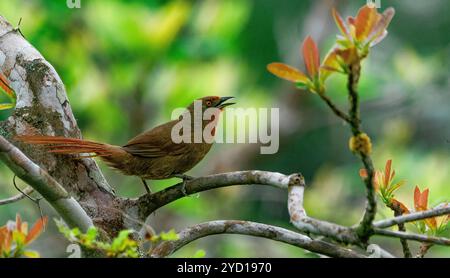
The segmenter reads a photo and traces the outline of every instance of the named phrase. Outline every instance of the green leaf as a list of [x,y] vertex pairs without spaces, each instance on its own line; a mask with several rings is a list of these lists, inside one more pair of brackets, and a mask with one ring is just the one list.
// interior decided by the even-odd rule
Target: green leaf
[[26,236],[21,232],[17,230],[14,230],[13,233],[13,241],[19,246],[21,246],[25,244],[25,240]]
[[122,230],[124,231],[120,231],[119,235],[114,239],[111,245],[111,249],[117,251],[121,249],[123,247],[126,242],[125,241],[129,239],[129,235],[134,231],[130,230]]
[[10,109],[15,107],[15,103],[2,103],[4,104],[0,104],[0,110],[5,110]]
[[163,241],[171,241],[178,240],[179,238],[179,236],[174,229],[172,229],[168,232],[161,232],[160,236]]
[[81,234],[81,230],[80,232],[79,228],[75,227],[77,228],[72,228],[74,229],[70,230],[70,235],[76,237],[80,236]]
[[31,250],[27,250],[23,252],[23,256],[30,258],[39,258],[40,256],[40,255],[37,251]]
[[200,249],[198,250],[197,250],[193,256],[193,258],[204,258],[206,254],[206,252],[204,250]]
[[391,196],[395,190],[396,191],[399,188],[407,182],[404,180],[402,180],[395,184],[390,186],[388,189],[388,192]]
[[298,80],[295,84],[296,87],[300,89],[307,89],[307,84],[302,82],[298,82]]
[[97,237],[98,232],[96,227],[90,227],[87,232],[86,235],[86,240],[89,241],[94,241]]

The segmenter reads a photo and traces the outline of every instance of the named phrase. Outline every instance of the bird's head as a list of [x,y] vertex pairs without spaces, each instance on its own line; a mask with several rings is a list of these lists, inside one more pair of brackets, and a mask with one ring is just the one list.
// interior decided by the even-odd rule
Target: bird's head
[[[212,123],[214,127],[217,123],[220,112],[226,107],[235,103],[225,101],[229,100],[235,97],[205,96],[207,97],[200,98],[196,100],[188,106],[186,112],[190,113],[192,121],[191,122],[192,126],[201,125],[203,128],[210,123]],[[215,133],[215,127],[211,131],[213,137]],[[182,114],[180,118],[181,121],[184,117]],[[197,119],[200,119],[201,121],[197,123]],[[196,117],[198,114],[200,118]]]
[[225,102],[228,100],[233,98],[235,97],[227,97],[211,96],[208,96],[197,99],[187,108],[191,111],[193,111],[196,103],[196,102],[200,103],[196,105],[199,105],[201,102],[202,111],[204,111],[208,109],[209,108],[217,108],[221,110],[222,110],[227,106],[235,104],[236,103],[230,102]]

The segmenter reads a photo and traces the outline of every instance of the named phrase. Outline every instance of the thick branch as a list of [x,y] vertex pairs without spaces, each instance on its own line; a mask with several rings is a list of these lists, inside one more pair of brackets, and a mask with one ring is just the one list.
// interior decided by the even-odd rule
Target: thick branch
[[24,189],[23,192],[11,197],[0,200],[0,205],[4,205],[16,202],[21,200],[27,196],[25,195],[26,194],[28,195],[30,194],[35,190],[31,187],[28,187]]
[[442,207],[440,208],[436,208],[424,211],[407,214],[389,219],[383,220],[378,221],[373,224],[374,227],[379,228],[385,228],[404,223],[411,222],[418,220],[421,220],[432,217],[446,215],[450,214],[450,207]]
[[179,234],[179,239],[174,241],[164,241],[152,250],[151,257],[166,257],[187,244],[197,239],[207,236],[217,234],[237,234],[261,237],[289,244],[317,253],[332,257],[361,258],[364,256],[353,251],[324,241],[312,239],[308,237],[283,228],[273,226],[264,224],[246,221],[228,220],[219,220],[199,224],[182,230]]
[[289,186],[288,195],[288,207],[291,223],[298,229],[304,233],[310,233],[324,236],[340,242],[349,243],[362,246],[360,241],[353,229],[332,223],[325,221],[315,219],[307,216],[303,204],[303,199],[305,183],[302,176],[299,183]]
[[82,230],[86,230],[93,225],[91,218],[86,213],[75,199],[69,196],[66,190],[45,171],[29,159],[18,149],[1,136],[0,137],[0,159],[19,177],[26,182],[44,197],[49,203],[61,216],[68,225],[72,227],[78,227]]
[[411,233],[398,231],[384,230],[385,229],[374,228],[374,233],[378,235],[381,235],[389,237],[400,238],[422,242],[430,243],[440,245],[450,246],[450,239],[442,237],[437,237]]
[[285,189],[287,189],[289,184],[299,177],[299,174],[293,174],[289,176],[278,173],[254,170],[252,171],[242,171],[219,174],[196,178],[186,182],[185,186],[183,191],[183,183],[180,183],[162,190],[156,193],[144,195],[136,199],[125,200],[124,205],[125,209],[134,210],[137,206],[139,218],[144,221],[153,211],[167,204],[191,194],[222,187],[237,185],[248,185],[252,184],[267,185]]

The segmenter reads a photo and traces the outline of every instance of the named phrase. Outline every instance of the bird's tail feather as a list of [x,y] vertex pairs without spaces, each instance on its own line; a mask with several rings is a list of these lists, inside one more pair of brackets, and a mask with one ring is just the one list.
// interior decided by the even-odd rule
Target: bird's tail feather
[[48,145],[47,147],[51,153],[66,154],[90,154],[83,157],[95,157],[97,156],[104,157],[113,155],[115,149],[114,146],[87,140],[54,136],[26,135],[20,135],[15,137],[16,140],[26,143],[38,145]]

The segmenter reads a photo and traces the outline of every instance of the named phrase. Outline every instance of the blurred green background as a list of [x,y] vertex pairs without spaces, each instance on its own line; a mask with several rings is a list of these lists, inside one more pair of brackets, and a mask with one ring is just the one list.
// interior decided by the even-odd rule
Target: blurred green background
[[[170,118],[172,109],[185,106],[195,98],[207,95],[236,95],[238,107],[280,107],[280,150],[274,155],[261,155],[256,144],[217,144],[205,160],[188,173],[194,176],[245,169],[260,169],[285,173],[302,172],[306,179],[307,187],[305,205],[309,215],[351,226],[361,217],[365,202],[363,185],[358,175],[360,161],[348,151],[349,129],[330,112],[317,96],[295,89],[292,85],[269,74],[264,67],[270,62],[281,61],[303,68],[298,46],[308,33],[318,42],[323,56],[332,45],[337,31],[330,13],[334,4],[343,16],[354,15],[366,1],[316,1],[238,0],[225,1],[81,0],[81,9],[68,9],[65,1],[41,0],[11,0],[0,2],[0,14],[16,25],[22,17],[21,29],[26,37],[56,69],[65,84],[73,111],[85,138],[121,145],[138,133]],[[363,126],[374,141],[374,162],[380,170],[387,159],[392,158],[397,177],[409,181],[397,193],[397,198],[412,208],[414,186],[430,188],[430,206],[450,199],[450,193],[450,125],[449,68],[450,46],[450,3],[445,0],[419,0],[393,1],[381,0],[382,9],[392,5],[396,10],[387,38],[373,49],[363,66],[363,73],[359,89],[362,101]],[[286,192],[262,186],[241,186],[215,190],[180,200],[157,211],[151,218],[150,224],[158,231],[181,228],[205,221],[217,219],[239,219],[257,221],[291,228],[286,207]],[[197,250],[204,249],[207,257],[317,257],[303,250],[267,240],[235,235],[219,235],[196,241],[173,255],[192,257]],[[44,256],[66,256],[67,241],[57,233],[53,223],[33,246]],[[136,196],[144,192],[138,178],[120,176],[100,163],[107,179],[120,196]],[[17,203],[0,207],[0,223],[4,223],[18,212],[31,223],[40,216],[32,201],[25,199]],[[326,83],[330,95],[341,107],[346,104],[345,77],[335,75]],[[0,199],[17,193],[12,185],[12,174],[1,164]],[[374,242],[381,244],[396,255],[402,255],[399,241],[375,237]],[[433,247],[428,256],[450,256],[450,248]],[[174,179],[151,183],[154,190],[176,183]],[[378,218],[391,217],[392,213],[381,204]],[[11,112],[6,110],[0,114],[0,119],[6,119]],[[44,205],[45,213],[55,217],[53,211]],[[418,245],[411,242],[412,249],[416,250]]]

